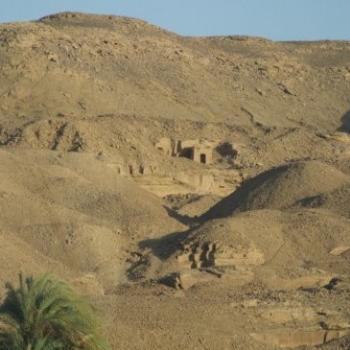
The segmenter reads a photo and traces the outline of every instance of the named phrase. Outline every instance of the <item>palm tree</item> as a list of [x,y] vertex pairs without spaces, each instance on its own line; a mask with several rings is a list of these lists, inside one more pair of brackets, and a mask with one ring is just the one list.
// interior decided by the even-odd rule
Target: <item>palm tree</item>
[[24,280],[20,273],[19,278],[19,287],[15,288],[10,284],[6,285],[7,293],[4,301],[0,309],[0,350],[7,350],[109,350],[107,344],[98,336],[96,319],[91,306],[83,299],[77,296],[68,284],[47,274],[34,279],[30,277]]

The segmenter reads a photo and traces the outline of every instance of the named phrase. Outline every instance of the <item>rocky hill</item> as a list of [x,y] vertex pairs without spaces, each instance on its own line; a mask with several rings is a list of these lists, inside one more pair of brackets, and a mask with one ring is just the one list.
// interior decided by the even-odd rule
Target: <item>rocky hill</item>
[[268,39],[236,36],[220,37],[182,37],[137,19],[76,13],[60,13],[31,22],[0,24],[0,298],[5,282],[15,280],[19,271],[35,275],[49,270],[69,281],[92,300],[103,320],[107,336],[114,349],[222,349],[267,350],[283,348],[324,349],[348,349],[350,342],[350,201],[350,42],[275,42]]

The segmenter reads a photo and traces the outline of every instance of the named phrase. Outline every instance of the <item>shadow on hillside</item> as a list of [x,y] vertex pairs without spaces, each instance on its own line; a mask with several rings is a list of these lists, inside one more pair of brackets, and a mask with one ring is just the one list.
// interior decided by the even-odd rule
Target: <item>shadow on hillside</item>
[[341,122],[342,124],[339,130],[341,131],[350,132],[350,109],[349,111],[345,113],[341,119]]
[[176,232],[172,233],[160,238],[156,239],[150,239],[144,240],[139,243],[139,247],[142,249],[151,249],[152,253],[156,256],[163,261],[167,259],[179,249],[181,248],[181,243],[185,240],[188,235],[190,231],[186,231],[184,232]]
[[152,253],[160,259],[164,261],[177,251],[181,247],[181,243],[187,238],[192,229],[199,226],[200,222],[198,217],[191,217],[186,215],[182,215],[178,213],[174,210],[164,206],[167,211],[168,215],[183,224],[189,227],[188,230],[180,232],[174,232],[166,235],[160,238],[150,239],[144,240],[139,243],[139,249],[151,249]]
[[173,218],[183,224],[190,227],[194,226],[198,220],[198,218],[194,217],[194,218],[187,215],[182,215],[177,212],[176,211],[165,206],[164,207],[166,210],[169,217]]

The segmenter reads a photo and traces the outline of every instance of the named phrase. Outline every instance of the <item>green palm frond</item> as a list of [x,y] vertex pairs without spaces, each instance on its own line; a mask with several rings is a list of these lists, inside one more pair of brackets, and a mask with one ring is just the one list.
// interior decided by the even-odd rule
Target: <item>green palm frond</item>
[[10,284],[6,284],[7,294],[4,302],[0,309],[0,349],[9,350],[69,350],[73,349],[92,350],[109,350],[108,344],[98,335],[98,325],[92,308],[87,301],[76,295],[72,288],[66,283],[47,274],[35,279],[31,278],[24,279],[22,275],[19,276],[19,287],[16,288]]
[[62,342],[48,338],[42,338],[38,340],[37,340],[34,345],[32,349],[33,350],[63,350],[65,349],[65,345]]

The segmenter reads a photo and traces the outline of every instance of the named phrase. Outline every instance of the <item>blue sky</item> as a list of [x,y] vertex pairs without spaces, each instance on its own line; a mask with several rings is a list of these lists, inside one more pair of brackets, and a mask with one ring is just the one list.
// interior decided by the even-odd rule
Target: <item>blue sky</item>
[[45,15],[63,11],[74,11],[123,15],[140,18],[167,29],[186,35],[256,35],[278,40],[350,39],[350,26],[349,22],[350,10],[350,0],[9,0],[0,0],[0,22],[20,21],[24,20],[37,19]]

